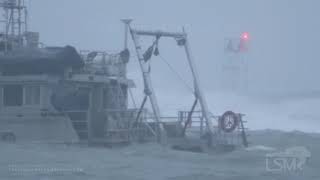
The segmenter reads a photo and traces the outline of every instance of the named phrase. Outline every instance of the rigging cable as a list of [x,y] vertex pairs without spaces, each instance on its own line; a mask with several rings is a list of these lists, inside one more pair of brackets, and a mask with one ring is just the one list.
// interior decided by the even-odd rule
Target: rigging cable
[[174,69],[165,58],[163,58],[159,53],[158,57],[159,56],[161,60],[165,62],[165,63],[169,68],[178,78],[190,92],[194,93],[194,89],[185,81],[187,80],[184,80],[180,74],[176,71]]

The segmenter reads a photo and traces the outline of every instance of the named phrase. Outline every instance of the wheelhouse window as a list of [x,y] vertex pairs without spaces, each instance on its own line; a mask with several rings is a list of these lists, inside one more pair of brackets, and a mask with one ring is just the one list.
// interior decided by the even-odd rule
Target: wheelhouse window
[[5,85],[3,88],[3,100],[4,106],[22,106],[23,104],[23,87],[20,85]]
[[26,86],[25,89],[25,105],[39,105],[40,103],[40,86]]

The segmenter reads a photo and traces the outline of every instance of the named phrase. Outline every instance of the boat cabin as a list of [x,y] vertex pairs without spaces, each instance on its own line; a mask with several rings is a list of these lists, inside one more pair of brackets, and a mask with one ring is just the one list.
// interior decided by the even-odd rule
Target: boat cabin
[[115,126],[113,121],[123,120],[123,114],[119,118],[119,113],[128,112],[128,88],[134,87],[133,81],[126,78],[126,64],[129,60],[129,51],[125,50],[117,54],[110,55],[104,52],[86,52],[78,53],[75,48],[69,46],[64,47],[30,48],[22,48],[0,53],[0,132],[7,132],[13,134],[17,140],[48,141],[60,142],[99,139],[105,139],[107,129]]

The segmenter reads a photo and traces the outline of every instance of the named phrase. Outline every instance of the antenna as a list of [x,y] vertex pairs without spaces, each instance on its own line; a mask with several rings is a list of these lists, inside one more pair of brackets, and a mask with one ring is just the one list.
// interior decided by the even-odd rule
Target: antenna
[[27,30],[27,14],[26,7],[24,1],[25,0],[3,0],[1,1],[0,2],[0,7],[4,12],[4,14],[1,21],[0,21],[2,29],[1,36],[2,34],[1,40],[5,45],[5,51],[18,47],[22,47],[23,45],[23,37],[25,33]]

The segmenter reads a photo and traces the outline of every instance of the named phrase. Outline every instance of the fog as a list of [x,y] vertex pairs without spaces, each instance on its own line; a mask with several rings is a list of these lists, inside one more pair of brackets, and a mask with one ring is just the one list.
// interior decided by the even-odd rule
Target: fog
[[[123,25],[120,21],[121,18],[133,18],[133,26],[142,29],[160,29],[172,31],[181,31],[184,26],[189,36],[191,45],[208,103],[212,112],[220,114],[226,110],[232,109],[247,114],[249,127],[255,129],[271,128],[276,129],[310,131],[320,131],[317,110],[320,100],[317,96],[320,86],[317,82],[319,62],[318,43],[320,39],[318,33],[320,29],[319,12],[320,2],[316,0],[270,0],[266,1],[246,0],[237,1],[231,0],[193,0],[188,1],[182,0],[157,0],[96,0],[92,1],[66,0],[28,0],[29,9],[30,29],[41,33],[41,41],[48,46],[56,46],[73,45],[79,50],[87,49],[94,50],[120,51],[123,47]],[[239,95],[223,92],[219,84],[221,78],[220,65],[226,58],[224,50],[225,38],[234,37],[239,37],[242,32],[250,32],[250,46],[245,58],[248,62],[249,70],[249,94]],[[191,108],[193,99],[192,95],[179,80],[157,56],[152,61],[152,77],[161,108],[164,114],[179,109]],[[172,40],[161,39],[159,49],[161,54],[188,83],[192,84],[183,49],[176,46],[176,42]],[[129,66],[129,77],[135,80],[137,87],[134,91],[138,105],[141,101],[142,89],[142,80],[131,41],[130,46],[132,57]]]

